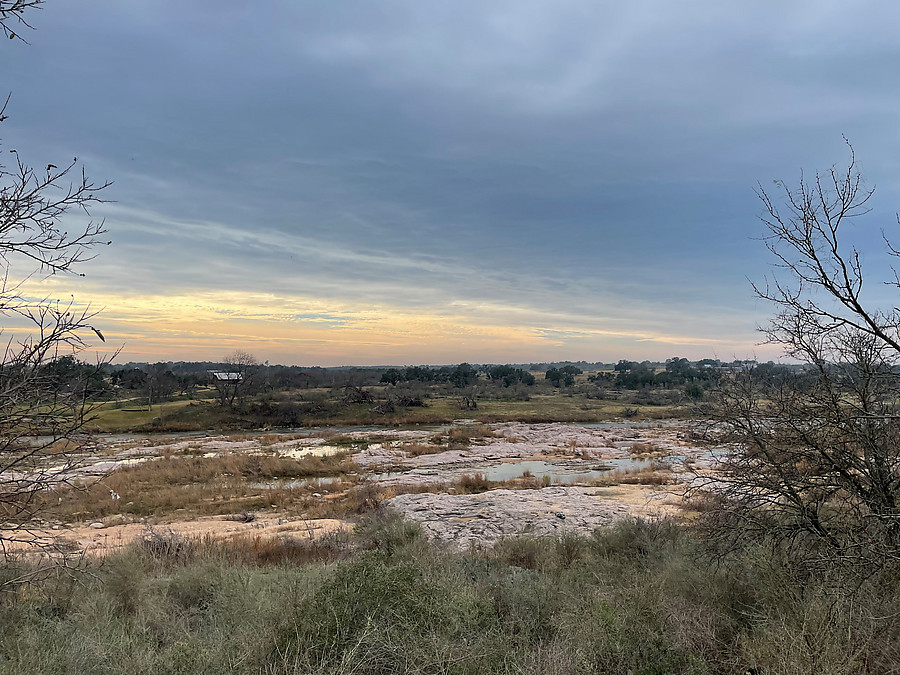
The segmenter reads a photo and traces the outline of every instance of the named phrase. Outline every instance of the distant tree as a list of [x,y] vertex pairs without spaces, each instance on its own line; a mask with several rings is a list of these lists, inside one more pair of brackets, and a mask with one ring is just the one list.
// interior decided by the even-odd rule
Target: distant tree
[[[533,374],[527,371],[519,369],[516,369],[514,376],[518,382],[527,386],[533,386],[535,383],[535,378]],[[504,378],[504,382],[506,386],[510,386],[516,382],[510,381],[509,378]]]
[[616,377],[616,385],[623,388],[630,389],[636,389],[653,386],[656,381],[655,372],[648,364],[630,362],[630,367],[619,371]]
[[113,371],[110,377],[112,384],[123,389],[132,390],[140,389],[146,387],[147,373],[139,368],[118,369]]
[[44,372],[48,378],[50,383],[60,395],[66,395],[73,394],[84,399],[89,398],[93,399],[98,397],[108,390],[108,385],[101,370],[94,364],[81,361],[71,354],[48,361],[43,368]]
[[574,366],[569,365],[561,368],[554,367],[547,370],[545,374],[545,379],[550,381],[554,387],[569,386],[573,386],[575,382],[574,376],[582,373],[581,369]]
[[685,386],[685,394],[690,398],[696,400],[703,400],[705,393],[705,391],[701,385],[697,383],[690,383]]
[[242,404],[246,394],[252,387],[259,364],[258,360],[251,354],[242,350],[238,350],[223,359],[223,368],[212,373],[213,384],[217,390],[222,407],[234,408],[236,404]]
[[505,387],[509,387],[514,385],[520,383],[530,386],[534,384],[535,380],[534,376],[530,373],[521,369],[513,367],[509,365],[496,365],[487,369],[488,376],[491,380],[498,381],[502,381]]
[[487,372],[488,376],[491,380],[501,380],[515,373],[516,369],[509,365],[496,365],[489,368]]
[[674,357],[667,360],[665,366],[666,371],[671,373],[680,374],[690,370],[691,369],[691,365],[688,359],[680,357]]
[[603,372],[601,371],[589,376],[588,379],[590,382],[594,382],[600,384],[606,384],[610,383],[614,381],[616,376],[612,373],[608,372]]
[[548,368],[548,369],[545,373],[545,379],[551,382],[554,387],[560,387],[563,376],[557,367]]
[[410,366],[405,369],[403,377],[404,381],[412,381],[429,382],[435,380],[436,373],[434,369],[421,366]]
[[478,373],[476,369],[467,363],[462,363],[455,367],[450,374],[450,382],[457,388],[463,388],[474,384],[477,380]]
[[157,363],[152,365],[148,368],[147,377],[145,381],[145,387],[147,392],[148,404],[151,408],[154,401],[158,402],[168,400],[179,390],[181,384],[178,378],[172,373],[167,364],[163,363]]
[[382,374],[380,381],[383,383],[396,384],[403,379],[403,373],[399,370],[395,368],[390,368]]

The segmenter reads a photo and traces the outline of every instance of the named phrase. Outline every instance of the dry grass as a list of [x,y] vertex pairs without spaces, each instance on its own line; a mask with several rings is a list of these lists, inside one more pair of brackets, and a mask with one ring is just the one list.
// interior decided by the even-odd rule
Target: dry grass
[[352,447],[350,446],[359,445],[371,442],[378,442],[379,439],[375,436],[366,439],[362,439],[354,435],[337,433],[330,430],[326,430],[318,435],[326,440],[328,445],[334,445]]
[[376,510],[382,505],[385,495],[378,485],[370,482],[361,482],[347,489],[319,498],[306,499],[303,504],[303,513],[306,518],[325,518],[348,519]]
[[383,500],[388,500],[402,494],[415,494],[448,492],[452,485],[444,482],[436,482],[434,483],[409,483],[395,484],[381,487],[379,492]]
[[590,485],[605,486],[624,484],[655,485],[669,485],[678,483],[675,475],[671,473],[671,466],[663,462],[651,462],[648,466],[630,470],[618,470],[610,473],[601,478],[590,481]]
[[636,459],[659,459],[667,456],[671,454],[671,450],[660,447],[651,442],[639,442],[633,444],[630,449],[631,456]]
[[530,471],[525,470],[520,477],[497,481],[490,480],[480,473],[468,474],[464,475],[456,482],[447,484],[450,488],[455,488],[459,493],[472,494],[479,493],[494,489],[527,490],[544,488],[552,484],[552,479],[548,476],[534,476]]
[[895,570],[863,580],[847,578],[855,594],[836,593],[842,580],[826,575],[799,576],[789,562],[766,547],[724,552],[711,560],[708,544],[669,522],[626,521],[587,537],[512,537],[487,550],[473,548],[462,552],[428,544],[420,527],[381,514],[364,522],[350,542],[341,535],[313,540],[167,541],[165,533],[147,549],[130,550],[111,558],[72,584],[68,578],[45,578],[33,592],[3,595],[0,641],[4,673],[355,673],[498,672],[565,674],[590,672],[680,675],[754,673],[852,674],[900,672],[900,601]]
[[[558,392],[553,394],[541,393],[530,394],[527,400],[489,399],[479,400],[479,409],[465,413],[483,424],[514,421],[535,423],[554,422],[597,422],[618,420],[626,416],[632,419],[657,419],[690,416],[693,408],[670,405],[625,405],[608,401],[600,401],[569,393]],[[237,430],[255,428],[266,428],[278,422],[269,417],[224,410],[211,399],[202,401],[176,401],[154,406],[154,411],[113,409],[104,404],[91,425],[94,430],[110,432],[133,430],[160,432],[199,431],[212,428]],[[382,415],[373,412],[371,404],[343,405],[329,391],[320,390],[315,402],[322,405],[307,407],[299,418],[288,426],[316,427],[334,425],[402,425],[447,424],[459,417],[457,396],[431,391],[428,408],[399,408],[393,413]],[[284,392],[277,397],[284,403],[296,398],[296,393]],[[303,389],[302,397],[308,403],[311,392]]]
[[[226,514],[240,511],[276,508],[293,512],[303,509],[313,492],[341,491],[356,482],[354,474],[358,468],[346,452],[327,456],[307,456],[297,459],[271,456],[235,454],[209,458],[197,457],[169,457],[119,469],[102,480],[81,487],[62,490],[52,495],[40,495],[40,511],[48,517],[68,521],[98,519],[117,514],[136,516],[152,516],[171,515],[181,516]],[[294,480],[319,478],[336,476],[341,479],[332,486],[307,485],[279,486],[276,481],[283,479]],[[272,481],[273,487],[260,486]]]
[[688,498],[681,501],[680,506],[684,511],[697,513],[699,514],[718,511],[722,509],[724,505],[724,499],[721,495],[711,491],[705,490],[697,490],[692,492]]
[[343,493],[332,495],[313,504],[308,504],[305,513],[311,518],[351,518],[377,509],[385,502],[401,494],[441,493],[458,494],[475,494],[498,488],[513,489],[539,489],[547,486],[548,482],[541,477],[535,477],[526,471],[521,478],[499,481],[490,481],[482,473],[467,474],[454,481],[420,483],[414,482],[385,485],[369,482],[355,484]]
[[458,485],[461,490],[466,493],[477,493],[484,492],[496,486],[496,482],[489,480],[481,473],[476,473],[472,474],[465,474],[459,478]]
[[431,441],[435,444],[445,444],[449,447],[466,447],[472,444],[473,442],[491,438],[500,438],[501,436],[488,427],[482,424],[477,425],[453,427],[447,433],[435,435]]
[[417,457],[423,455],[437,454],[448,450],[445,446],[429,444],[415,443],[404,443],[397,448],[404,452],[409,457]]
[[224,477],[242,477],[251,479],[300,478],[339,475],[358,470],[346,452],[323,456],[304,456],[297,459],[277,456],[254,454],[239,454],[235,453],[214,457],[176,457],[140,464],[115,471],[105,482],[116,481],[122,488],[131,483],[155,483],[171,485],[188,485]]
[[677,482],[674,476],[670,474],[659,473],[646,470],[631,472],[627,472],[620,474],[618,472],[611,478],[619,484],[660,485],[671,485]]
[[658,451],[658,449],[652,442],[635,442],[630,449],[630,453],[634,456],[650,455]]
[[348,557],[351,551],[349,535],[341,530],[321,537],[300,539],[288,536],[275,539],[270,538],[266,539],[258,537],[234,539],[222,542],[214,542],[211,547],[219,556],[247,565],[267,566],[274,565],[302,565],[314,562],[334,562]]
[[352,550],[350,533],[344,530],[338,530],[319,536],[296,537],[289,535],[277,537],[246,536],[223,539],[209,536],[197,537],[185,537],[164,528],[148,528],[147,534],[137,542],[136,547],[150,557],[171,562],[189,563],[207,559],[217,559],[228,563],[257,567],[289,564],[294,565],[303,565],[315,562],[333,562],[348,557]]

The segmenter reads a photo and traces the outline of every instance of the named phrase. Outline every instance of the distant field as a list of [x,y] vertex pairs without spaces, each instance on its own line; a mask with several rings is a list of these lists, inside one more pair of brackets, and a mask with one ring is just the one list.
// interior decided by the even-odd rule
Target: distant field
[[[268,419],[252,409],[231,411],[222,408],[215,399],[182,400],[154,404],[152,410],[129,401],[118,407],[111,403],[103,403],[96,410],[90,426],[96,431],[110,433],[130,431],[175,431],[296,426],[367,425],[439,424],[462,418],[486,422],[520,421],[525,422],[601,422],[624,418],[637,419],[658,419],[688,416],[692,410],[688,407],[673,405],[643,405],[614,400],[598,400],[571,393],[536,394],[525,400],[478,399],[477,409],[467,409],[460,404],[461,396],[435,395],[425,399],[423,407],[397,407],[394,412],[382,414],[376,411],[376,402],[343,404],[339,397],[328,390],[302,390],[293,394],[279,394],[278,405],[308,405],[311,398],[322,402],[322,409],[314,409],[299,416],[297,422],[284,424],[277,419]],[[369,388],[376,397],[383,395],[384,387]]]
[[527,401],[484,400],[478,402],[478,408],[474,410],[461,409],[456,398],[449,397],[428,399],[426,407],[405,409],[392,415],[377,416],[368,412],[365,405],[353,406],[342,413],[338,419],[349,422],[364,420],[371,423],[377,423],[382,419],[385,424],[406,423],[440,423],[462,418],[486,422],[516,421],[529,422],[569,421],[574,422],[599,422],[623,417],[627,410],[637,411],[632,417],[640,419],[660,419],[685,415],[687,411],[684,407],[672,406],[644,406],[586,399],[582,397],[558,394],[554,395],[534,395]]
[[127,401],[121,408],[116,408],[113,403],[103,403],[94,412],[94,419],[90,425],[100,431],[109,432],[127,431],[146,425],[155,419],[168,416],[192,403],[196,404],[201,402],[184,400],[186,401],[172,401],[153,405],[150,411],[145,404],[143,407]]

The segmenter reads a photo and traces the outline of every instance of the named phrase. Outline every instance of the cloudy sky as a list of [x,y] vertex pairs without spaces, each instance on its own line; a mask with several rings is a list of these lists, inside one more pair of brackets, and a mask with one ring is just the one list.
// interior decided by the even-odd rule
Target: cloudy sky
[[86,278],[57,277],[39,282],[40,291],[105,307],[98,324],[125,360],[215,360],[240,347],[273,362],[323,365],[638,359],[778,357],[755,330],[772,311],[749,287],[768,273],[755,187],[846,161],[842,133],[852,141],[866,178],[879,188],[866,224],[858,226],[864,252],[876,266],[878,227],[895,227],[900,198],[900,6],[895,2],[784,2],[535,0],[484,1],[378,0],[249,3],[230,0],[50,0],[29,18],[36,30],[0,46],[0,89],[13,92],[2,141],[36,167],[77,156],[93,179],[115,181],[94,215],[105,218],[113,244],[81,269]]

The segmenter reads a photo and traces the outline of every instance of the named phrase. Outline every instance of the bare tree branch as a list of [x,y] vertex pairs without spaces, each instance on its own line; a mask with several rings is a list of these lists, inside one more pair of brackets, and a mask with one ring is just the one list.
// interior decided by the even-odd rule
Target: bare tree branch
[[21,37],[20,32],[25,29],[32,29],[33,27],[25,18],[26,11],[40,9],[44,0],[0,0],[0,32],[5,37],[9,39],[21,39],[24,43],[24,38]]
[[[795,190],[776,180],[780,201],[760,186],[757,192],[765,210],[762,219],[770,231],[764,242],[775,259],[776,274],[753,288],[760,297],[775,304],[777,312],[764,331],[769,343],[781,345],[789,356],[807,365],[801,372],[774,378],[754,367],[721,380],[715,414],[737,449],[722,460],[719,475],[698,480],[696,489],[712,489],[722,500],[712,515],[717,530],[744,542],[756,538],[787,548],[795,558],[813,566],[827,566],[837,562],[865,570],[900,561],[900,311],[869,306],[862,297],[864,274],[857,249],[844,245],[842,228],[852,219],[868,213],[873,190],[864,186],[852,149],[846,170],[831,169],[808,183],[802,176]],[[888,241],[887,255],[897,254]]]
[[[75,158],[38,169],[27,164],[14,147],[0,157],[9,157],[9,164],[0,159],[0,316],[9,321],[0,330],[5,342],[0,344],[0,552],[5,557],[13,554],[25,539],[38,546],[58,571],[70,569],[71,557],[55,555],[53,541],[42,537],[35,529],[53,492],[74,483],[79,456],[92,448],[93,439],[86,431],[93,406],[88,396],[88,380],[98,375],[105,362],[98,362],[95,369],[82,368],[83,381],[61,382],[55,371],[64,358],[72,360],[87,347],[86,336],[104,337],[93,323],[97,313],[90,307],[46,298],[35,298],[24,292],[24,282],[35,275],[78,274],[78,266],[94,256],[96,247],[106,243],[104,222],[91,219],[90,208],[102,202],[100,194],[110,183],[92,183]],[[27,11],[40,8],[43,0],[0,0],[0,30],[6,38],[21,38],[18,31],[31,27],[25,16]],[[30,567],[12,583],[25,582],[49,568],[39,565]],[[0,123],[7,119],[9,95],[0,109]],[[13,265],[19,273],[25,265],[25,278],[14,279]],[[78,226],[73,214],[79,214],[82,224]]]

